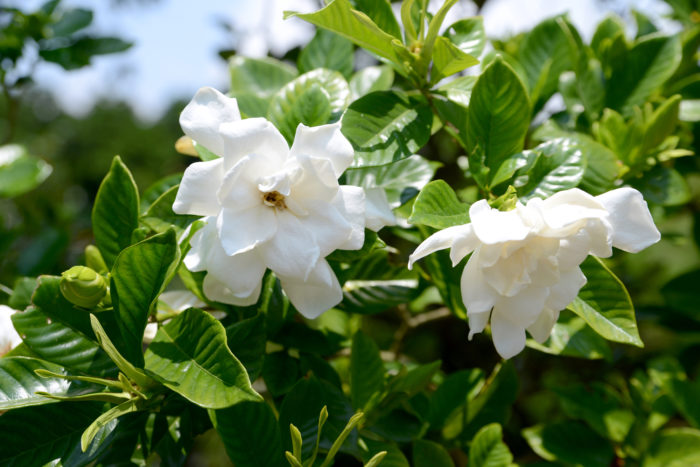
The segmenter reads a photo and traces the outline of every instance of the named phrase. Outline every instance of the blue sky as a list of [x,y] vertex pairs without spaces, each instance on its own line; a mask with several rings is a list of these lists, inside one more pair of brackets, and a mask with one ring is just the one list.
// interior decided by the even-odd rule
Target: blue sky
[[[308,40],[313,33],[312,27],[295,18],[282,22],[282,10],[314,11],[319,0],[200,0],[196,2],[181,0],[162,0],[155,2],[137,2],[116,8],[107,0],[64,0],[64,6],[83,6],[95,11],[94,28],[104,34],[115,35],[135,42],[134,48],[124,54],[98,57],[91,67],[67,73],[51,63],[38,68],[35,78],[39,84],[52,90],[60,105],[70,113],[79,115],[87,112],[98,97],[112,97],[129,100],[139,116],[146,120],[156,119],[175,98],[188,98],[201,86],[212,86],[224,90],[228,88],[226,63],[216,54],[219,49],[236,46],[246,55],[263,56],[268,48],[278,53]],[[566,11],[584,36],[590,36],[596,23],[611,11],[628,12],[632,6],[657,18],[669,9],[659,0],[490,0],[483,12],[487,34],[496,37],[528,29],[545,17]],[[474,8],[470,0],[460,0],[446,24],[457,18],[474,14]],[[233,24],[237,34],[231,34],[217,24],[222,21]],[[42,3],[35,0],[19,1],[24,9]]]

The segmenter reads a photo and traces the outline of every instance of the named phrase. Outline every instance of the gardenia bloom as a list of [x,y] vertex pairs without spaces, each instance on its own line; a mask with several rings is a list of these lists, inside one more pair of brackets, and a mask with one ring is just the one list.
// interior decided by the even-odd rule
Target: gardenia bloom
[[263,273],[268,267],[275,273],[292,304],[307,317],[316,317],[342,300],[342,290],[325,257],[336,249],[357,250],[364,244],[364,227],[376,230],[394,221],[389,206],[373,203],[367,208],[364,190],[360,187],[339,185],[337,179],[353,161],[354,149],[341,132],[339,124],[310,127],[299,125],[291,148],[273,124],[262,118],[241,119],[236,100],[209,88],[202,88],[180,115],[180,123],[186,135],[222,158],[194,163],[186,169],[172,209],[177,213],[203,216],[206,225],[195,233],[190,241],[192,248],[183,260],[190,271],[208,271],[203,283],[204,295],[213,300],[242,306],[254,304],[260,295]]
[[15,329],[10,316],[18,311],[4,305],[0,305],[0,356],[4,355],[14,348],[23,341]]
[[586,280],[579,266],[589,254],[601,257],[612,256],[612,245],[627,252],[638,252],[661,239],[642,195],[635,189],[625,187],[594,197],[576,188],[560,192],[544,200],[535,197],[524,205],[518,202],[512,211],[501,211],[491,208],[485,199],[473,204],[469,211],[471,223],[442,230],[427,238],[409,258],[409,269],[415,261],[437,250],[451,248],[450,256],[454,266],[471,253],[461,279],[461,294],[469,316],[470,338],[484,329],[490,317],[492,336],[497,351],[504,358],[510,358],[524,349],[526,338],[525,329],[540,343],[548,338],[560,312],[575,299]]

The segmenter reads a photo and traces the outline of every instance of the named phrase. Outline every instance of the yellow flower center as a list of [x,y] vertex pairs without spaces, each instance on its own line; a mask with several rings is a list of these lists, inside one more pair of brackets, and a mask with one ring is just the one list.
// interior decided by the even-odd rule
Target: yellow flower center
[[268,192],[262,194],[263,201],[266,206],[275,207],[275,208],[284,209],[287,207],[285,203],[285,196],[276,191],[272,191]]

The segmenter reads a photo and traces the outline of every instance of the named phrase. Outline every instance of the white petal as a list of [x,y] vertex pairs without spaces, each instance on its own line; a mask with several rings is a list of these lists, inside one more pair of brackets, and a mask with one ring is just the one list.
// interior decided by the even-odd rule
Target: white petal
[[541,202],[541,212],[548,229],[542,232],[542,235],[562,237],[575,234],[581,228],[587,224],[589,219],[601,219],[606,217],[606,212],[602,204],[591,195],[579,189],[575,188],[555,193],[555,194]]
[[203,216],[213,216],[219,213],[220,207],[216,192],[224,177],[222,159],[216,159],[211,161],[194,163],[188,166],[179,187],[172,209],[177,214],[187,214]]
[[18,311],[4,305],[0,305],[0,356],[1,356],[13,349],[23,341],[15,329],[10,316]]
[[513,323],[505,317],[501,315],[494,310],[491,317],[491,328],[494,345],[501,358],[508,359],[520,353],[525,347],[526,337],[525,328]]
[[262,281],[258,283],[257,288],[253,290],[250,294],[243,296],[235,296],[232,292],[226,285],[211,274],[207,274],[204,279],[203,284],[203,291],[206,297],[213,301],[239,306],[249,306],[255,304],[259,297],[261,291]]
[[237,163],[241,158],[247,155],[265,157],[273,166],[281,169],[288,157],[289,148],[284,138],[272,123],[263,118],[251,118],[221,125],[220,129],[224,142],[224,149],[223,153],[226,171]]
[[275,235],[270,240],[259,246],[259,251],[267,266],[280,277],[295,278],[299,280],[306,280],[320,258],[320,250],[312,233],[308,231],[294,215],[287,210],[277,211],[278,228]]
[[206,305],[200,299],[189,290],[183,289],[181,290],[171,290],[164,292],[157,298],[163,302],[171,309],[177,311],[183,311],[191,307],[195,307],[200,308]]
[[565,308],[576,298],[581,288],[586,284],[587,280],[579,267],[575,267],[574,269],[560,273],[560,281],[555,285],[550,288],[550,294],[545,303],[546,308],[556,311],[559,311]]
[[472,225],[477,236],[482,243],[489,244],[495,244],[510,241],[516,241],[525,239],[531,233],[531,228],[523,222],[518,210],[504,211],[499,211],[490,207],[486,200],[480,200],[472,205],[469,212]]
[[282,287],[292,304],[301,314],[310,319],[314,318],[341,302],[343,297],[342,290],[334,273],[325,259],[320,259],[311,271],[306,281],[298,277],[279,276]]
[[477,238],[470,223],[462,226],[456,226],[463,228],[455,232],[456,234],[454,238],[450,252],[450,257],[454,268],[462,259],[477,248],[480,244],[478,237]]
[[299,155],[293,159],[301,169],[299,177],[294,181],[294,185],[292,189],[294,199],[303,204],[303,199],[324,200],[333,200],[340,188],[331,163],[328,159],[315,158],[304,155]]
[[295,157],[299,155],[304,155],[319,158],[329,159],[333,167],[336,179],[343,173],[352,162],[354,157],[354,150],[351,144],[341,132],[341,126],[339,121],[338,123],[313,127],[308,127],[301,123],[297,128],[295,138],[290,152],[290,156]]
[[534,323],[527,328],[527,330],[536,341],[540,343],[544,343],[548,339],[551,334],[552,329],[557,320],[559,315],[559,311],[553,311],[545,308]]
[[340,186],[337,195],[332,202],[333,206],[340,212],[352,228],[352,231],[347,239],[336,247],[337,249],[352,250],[360,249],[364,242],[365,216],[365,193],[362,188],[353,186]]
[[263,207],[262,194],[257,188],[258,174],[261,170],[260,166],[266,159],[257,156],[254,160],[247,156],[242,158],[230,169],[225,174],[217,192],[217,197],[221,206],[225,207],[233,211],[244,210],[257,206]]
[[227,122],[237,121],[241,119],[236,99],[227,97],[218,91],[212,88],[205,87],[200,89],[189,104],[185,108],[180,116],[180,124],[184,132],[198,143],[219,156],[224,154],[224,143],[219,130],[220,125]]
[[454,266],[470,252],[471,252],[477,244],[471,240],[475,239],[470,223],[464,225],[454,226],[438,231],[423,241],[409,257],[408,267],[410,270],[415,262],[436,251],[452,247],[456,242],[460,242],[456,253],[451,253]]
[[[211,256],[207,265],[208,277],[211,276],[210,285],[218,287],[217,283],[226,288],[227,294],[237,299],[244,300],[260,290],[262,278],[266,268],[264,263],[255,250],[233,256],[227,256],[221,249],[218,255]],[[205,295],[211,299],[215,299],[207,293],[208,289],[204,288]],[[237,303],[227,301],[223,303]]]
[[524,289],[519,293],[512,297],[499,297],[494,307],[494,315],[497,311],[500,316],[508,319],[522,328],[523,330],[535,322],[544,308],[546,300],[549,294],[549,289],[545,287],[530,286]]
[[383,188],[379,187],[373,188],[365,188],[365,209],[366,227],[376,232],[385,226],[396,225],[396,220],[387,199],[386,193]]
[[479,257],[479,250],[476,250],[469,259],[466,265],[461,278],[460,287],[462,295],[462,299],[469,315],[489,312],[493,307],[498,299],[497,293],[485,282],[478,265]]
[[[318,201],[306,203],[306,208],[308,211],[308,215],[299,219],[308,232],[312,233],[320,250],[320,256],[324,257],[347,243],[353,233],[353,227],[341,213],[332,205],[326,202]],[[361,247],[363,242],[363,230],[360,239],[359,246],[355,245],[357,249]]]
[[190,241],[191,248],[186,255],[183,261],[189,271],[198,272],[206,270],[207,261],[212,253],[217,254],[221,248],[216,229],[216,219],[213,217],[202,219],[206,224],[196,232],[195,232]]
[[227,255],[234,255],[248,251],[269,240],[277,233],[278,225],[274,208],[262,205],[253,207],[243,211],[231,210],[225,207],[217,218],[217,229],[221,244]]
[[468,339],[471,340],[475,334],[480,333],[483,331],[490,318],[490,312],[484,312],[480,313],[474,313],[468,314],[468,322],[469,330]]
[[624,187],[603,194],[596,197],[609,213],[609,221],[612,227],[612,245],[625,251],[635,253],[659,241],[660,233],[654,223],[646,202],[640,192],[630,187]]
[[606,220],[589,219],[584,227],[573,235],[563,238],[560,242],[559,250],[556,255],[559,263],[560,270],[569,270],[581,264],[590,253],[599,257],[608,257],[612,255],[610,227]]

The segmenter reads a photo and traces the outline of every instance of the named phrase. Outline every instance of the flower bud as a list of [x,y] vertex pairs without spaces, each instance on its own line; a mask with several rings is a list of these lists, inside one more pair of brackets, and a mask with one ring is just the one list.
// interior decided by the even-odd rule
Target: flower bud
[[60,282],[60,288],[62,293],[67,300],[76,305],[86,308],[91,308],[98,304],[105,295],[107,287],[104,278],[91,268],[84,266],[75,266],[62,273],[62,278]]
[[105,273],[110,272],[99,250],[96,246],[92,245],[88,245],[85,249],[85,258],[87,267],[91,268],[100,273]]

